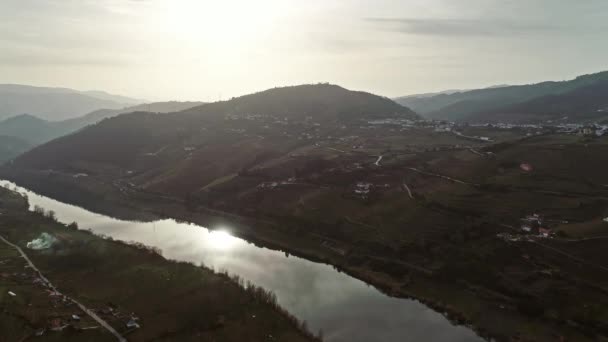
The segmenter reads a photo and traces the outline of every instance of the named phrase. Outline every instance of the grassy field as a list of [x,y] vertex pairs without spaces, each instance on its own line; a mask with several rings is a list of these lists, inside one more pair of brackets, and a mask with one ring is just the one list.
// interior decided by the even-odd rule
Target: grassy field
[[[273,341],[309,341],[315,338],[301,329],[299,323],[280,308],[272,294],[254,286],[245,284],[237,278],[185,263],[169,262],[151,250],[100,238],[88,232],[71,229],[49,218],[27,211],[24,199],[4,189],[0,189],[0,235],[22,247],[42,273],[62,292],[71,296],[90,308],[131,341]],[[97,325],[73,305],[54,300],[42,286],[33,282],[35,278],[14,249],[0,242],[0,305],[1,309],[0,330],[1,341],[24,341],[42,329],[47,329],[44,335],[36,340],[55,341],[112,341],[113,337],[100,328],[83,330]],[[44,232],[50,234],[59,240],[51,248],[37,251],[24,248],[26,244]],[[60,333],[48,330],[56,321],[71,325]],[[135,316],[140,329],[129,329],[126,324]],[[75,314],[82,318],[78,322],[70,317]],[[8,291],[16,293],[15,297],[9,296]]]

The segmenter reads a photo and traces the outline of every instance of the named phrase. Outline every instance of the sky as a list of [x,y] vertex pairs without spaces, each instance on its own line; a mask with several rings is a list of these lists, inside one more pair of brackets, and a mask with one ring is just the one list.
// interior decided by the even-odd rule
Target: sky
[[0,0],[0,83],[11,83],[67,87],[82,90],[96,89],[149,100],[195,100],[214,101],[279,86],[326,82],[391,97],[451,89],[465,89],[504,84],[519,84],[572,78],[578,75],[608,70],[608,0],[219,0]]

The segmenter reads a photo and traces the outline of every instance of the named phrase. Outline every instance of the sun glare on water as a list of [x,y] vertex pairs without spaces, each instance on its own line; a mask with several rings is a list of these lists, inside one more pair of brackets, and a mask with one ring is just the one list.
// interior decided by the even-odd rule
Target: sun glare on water
[[227,231],[221,230],[215,231],[210,231],[208,237],[209,244],[216,249],[220,249],[224,250],[229,249],[235,246],[239,241],[239,239],[231,235]]

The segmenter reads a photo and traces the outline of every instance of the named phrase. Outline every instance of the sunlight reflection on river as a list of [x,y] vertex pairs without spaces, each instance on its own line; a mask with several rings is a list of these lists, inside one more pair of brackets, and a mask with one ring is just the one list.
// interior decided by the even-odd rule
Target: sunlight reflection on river
[[[274,292],[280,304],[299,319],[307,321],[309,327],[314,333],[322,328],[326,341],[481,341],[469,328],[451,325],[445,317],[416,301],[389,297],[363,282],[337,271],[329,265],[316,263],[281,252],[258,247],[229,234],[229,227],[219,227],[214,231],[191,224],[177,222],[173,220],[163,220],[147,223],[123,221],[87,211],[81,208],[56,201],[21,188],[21,192],[27,192],[31,207],[37,205],[49,210],[54,210],[58,219],[65,223],[76,221],[82,229],[90,229],[96,233],[106,235],[118,240],[138,242],[161,249],[164,257],[227,271]],[[0,180],[0,185],[9,183]]]

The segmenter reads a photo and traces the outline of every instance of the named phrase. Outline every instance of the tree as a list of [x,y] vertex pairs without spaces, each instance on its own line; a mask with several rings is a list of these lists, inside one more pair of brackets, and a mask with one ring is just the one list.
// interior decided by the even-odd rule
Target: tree
[[68,223],[67,228],[75,230],[79,230],[77,229],[79,228],[77,223],[75,222],[73,222],[69,224]]
[[57,221],[56,214],[53,210],[49,210],[46,214],[46,217],[54,221]]
[[37,205],[35,205],[33,211],[37,214],[44,215],[44,209],[41,207]]

